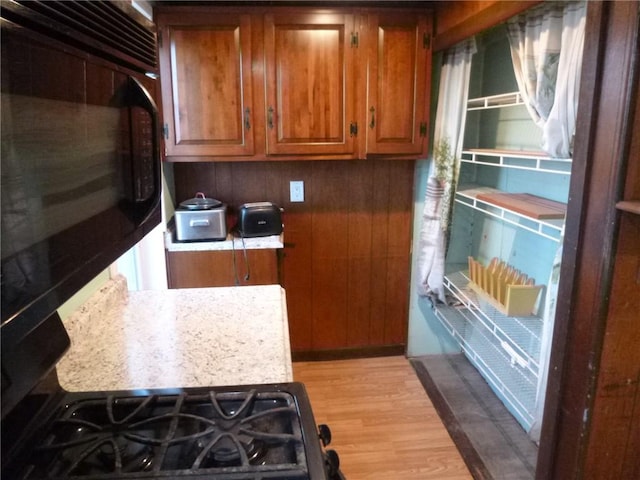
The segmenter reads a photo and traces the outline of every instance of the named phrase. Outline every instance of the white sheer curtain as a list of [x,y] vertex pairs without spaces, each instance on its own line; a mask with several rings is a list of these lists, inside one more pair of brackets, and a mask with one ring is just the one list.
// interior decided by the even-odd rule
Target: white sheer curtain
[[[541,148],[552,157],[571,157],[573,148],[572,141],[577,110],[586,14],[586,1],[574,2],[547,2],[509,21],[508,29],[513,65],[520,92],[533,119],[543,130]],[[554,326],[558,284],[561,266],[562,242],[556,254],[546,291],[539,366],[540,377],[538,381],[534,418],[529,434],[534,441],[539,441],[546,393],[551,344]]]
[[[449,49],[444,55],[440,78],[435,125],[433,154],[430,173],[427,183],[423,213],[423,222],[420,232],[418,259],[418,294],[422,296],[432,296],[445,303],[445,297],[443,281],[446,244],[446,234],[451,213],[451,202],[456,184],[459,160],[462,146],[471,63],[471,59],[476,50],[475,39],[469,39]],[[446,162],[442,169],[438,169],[434,166],[437,161]],[[450,155],[444,155],[446,158],[438,158],[439,154],[445,153],[448,148]],[[437,170],[439,176],[434,176]]]
[[549,155],[558,158],[569,158],[572,153],[572,140],[574,132],[580,79],[586,10],[586,2],[547,2],[507,21],[513,65],[519,89],[534,122],[543,129],[541,149]]
[[544,323],[542,331],[541,344],[541,349],[539,363],[539,375],[534,413],[534,418],[529,433],[530,438],[536,442],[539,442],[540,438],[548,377],[548,369],[552,340],[559,282],[562,253],[562,243],[556,252],[551,272],[546,290],[544,311],[543,313]]

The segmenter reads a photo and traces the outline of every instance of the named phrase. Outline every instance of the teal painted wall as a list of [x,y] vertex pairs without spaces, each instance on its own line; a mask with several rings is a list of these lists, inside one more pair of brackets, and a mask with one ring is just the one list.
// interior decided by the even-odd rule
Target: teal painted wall
[[[465,206],[454,204],[453,224],[447,258],[447,270],[463,269],[469,255],[486,262],[496,256],[535,278],[537,283],[547,284],[558,243],[507,224]],[[410,292],[408,353],[412,356],[453,352],[460,350],[433,314],[429,301],[417,295],[416,263],[427,179],[429,175],[430,160],[416,162],[415,182],[412,286]],[[541,131],[532,121],[524,106],[469,112],[465,133],[465,148],[487,148],[540,150]],[[509,46],[504,27],[500,26],[487,32],[477,39],[478,51],[474,56],[472,65],[469,98],[473,98],[517,91],[517,85],[511,64]],[[461,169],[459,184],[481,184],[512,193],[527,192],[561,202],[567,202],[570,176],[464,164]],[[434,124],[441,57],[434,57],[432,96],[432,125]]]

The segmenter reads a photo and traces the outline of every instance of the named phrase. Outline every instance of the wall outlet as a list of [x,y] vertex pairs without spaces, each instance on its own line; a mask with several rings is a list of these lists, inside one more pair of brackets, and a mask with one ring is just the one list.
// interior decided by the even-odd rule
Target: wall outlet
[[290,202],[304,202],[304,181],[290,181]]

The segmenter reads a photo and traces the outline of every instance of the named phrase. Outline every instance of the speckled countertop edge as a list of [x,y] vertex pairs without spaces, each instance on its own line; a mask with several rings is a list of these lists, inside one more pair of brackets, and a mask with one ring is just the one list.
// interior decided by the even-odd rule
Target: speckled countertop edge
[[127,292],[125,278],[117,277],[110,281],[64,322],[73,345],[57,366],[60,383],[68,391],[79,391],[190,387],[288,382],[293,380],[287,319],[285,291],[278,285],[187,289],[156,291]]
[[175,240],[175,234],[169,230],[165,232],[165,248],[169,251],[215,251],[251,249],[279,249],[284,248],[283,234],[261,237],[244,238],[244,245],[242,239],[229,233],[226,240],[216,241],[201,241],[179,242]]

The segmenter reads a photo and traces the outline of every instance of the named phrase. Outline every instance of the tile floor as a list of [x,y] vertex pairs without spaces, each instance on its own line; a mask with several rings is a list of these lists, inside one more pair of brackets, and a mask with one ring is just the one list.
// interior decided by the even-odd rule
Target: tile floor
[[535,467],[537,456],[537,447],[522,428],[506,409],[477,371],[462,354],[414,357],[410,360],[422,384],[450,433],[475,479],[480,480],[532,480],[535,476]]

